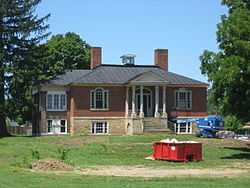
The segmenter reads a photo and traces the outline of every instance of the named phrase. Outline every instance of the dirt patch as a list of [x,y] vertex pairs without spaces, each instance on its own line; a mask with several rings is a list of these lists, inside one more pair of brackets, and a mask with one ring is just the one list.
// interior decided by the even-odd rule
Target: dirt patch
[[73,167],[69,165],[64,163],[63,161],[51,159],[48,159],[44,160],[39,160],[35,162],[32,163],[32,168],[33,170],[50,171],[72,171],[74,168]]
[[246,168],[242,169],[235,169],[234,167],[230,168],[217,168],[211,169],[213,168],[201,169],[175,169],[159,168],[140,166],[97,166],[90,168],[83,168],[78,170],[74,170],[72,166],[66,164],[61,161],[55,160],[41,160],[32,164],[32,172],[39,171],[43,171],[47,173],[65,173],[69,172],[84,175],[107,176],[130,177],[156,178],[163,177],[182,177],[186,176],[191,177],[232,177],[239,176],[245,174],[250,174],[250,169]]
[[231,169],[227,168],[223,169],[175,169],[153,168],[143,167],[119,166],[102,166],[104,167],[86,168],[81,170],[81,174],[87,175],[108,176],[117,176],[138,177],[147,177],[151,178],[156,177],[165,177],[186,176],[190,176],[205,177],[209,176],[214,177],[229,177],[241,175],[241,174],[250,172],[248,170],[240,169]]
[[237,162],[231,163],[230,167],[228,168],[233,168],[240,169],[238,168],[242,169],[246,169],[250,171],[250,163],[246,161],[241,161],[243,162]]
[[200,142],[203,144],[216,146],[219,147],[248,147],[248,145],[249,143],[244,141],[232,139],[211,139],[201,138],[197,138],[199,139],[195,139],[195,141]]

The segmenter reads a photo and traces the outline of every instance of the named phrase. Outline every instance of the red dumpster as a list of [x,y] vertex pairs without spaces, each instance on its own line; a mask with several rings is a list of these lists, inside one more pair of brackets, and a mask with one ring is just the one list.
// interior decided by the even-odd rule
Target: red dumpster
[[153,144],[153,158],[156,159],[160,160],[177,161],[186,161],[184,162],[191,161],[198,161],[202,160],[202,144],[197,142],[188,141],[184,142],[173,142],[169,141],[171,142],[157,142]]

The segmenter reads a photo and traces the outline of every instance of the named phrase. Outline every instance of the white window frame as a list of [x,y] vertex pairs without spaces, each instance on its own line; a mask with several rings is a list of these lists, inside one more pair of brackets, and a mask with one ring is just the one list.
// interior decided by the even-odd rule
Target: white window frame
[[[46,99],[46,110],[49,111],[67,111],[67,96],[66,92],[62,91],[56,91],[58,92],[52,91],[54,92],[47,92]],[[55,103],[54,99],[55,95],[59,95],[58,102],[58,108],[55,108],[54,101]],[[52,97],[52,108],[49,108],[48,96],[51,95]],[[61,104],[62,100],[61,102],[61,96],[64,95],[65,97],[65,104],[61,109],[61,105],[63,104]]]
[[[175,132],[178,134],[192,134],[193,132],[192,127],[193,125],[191,121],[187,122],[183,122],[175,123]],[[184,131],[181,130],[184,129]]]
[[[91,134],[96,135],[108,135],[109,133],[109,123],[105,121],[92,121],[91,128]],[[102,130],[103,128],[103,132],[101,133],[97,133],[96,131],[96,127],[98,123],[102,123],[102,127],[103,125],[104,127],[106,123],[107,128],[106,126],[107,130],[107,132],[104,132],[105,128],[103,127]],[[94,128],[94,133],[93,131]]]
[[[179,89],[175,91],[175,108],[178,110],[191,110],[192,108],[192,91],[188,89]],[[178,104],[180,100],[180,93],[185,93],[185,102],[184,106],[179,106]],[[187,97],[189,93],[190,99],[187,98]],[[188,101],[190,102],[189,107],[188,105]]]
[[[67,120],[65,119],[47,119],[47,134],[50,135],[56,135],[54,134],[59,135],[57,134],[63,135],[68,134],[67,125]],[[60,125],[62,120],[66,121],[65,122],[65,132],[61,132],[61,126],[60,128],[60,132],[58,133],[55,132],[55,128],[53,127],[53,123],[55,126],[55,121],[60,121]],[[48,132],[48,121],[52,121],[52,131],[50,132]]]
[[[109,108],[109,91],[99,87],[97,88],[96,88],[90,91],[90,109],[93,110],[108,110]],[[101,90],[102,92],[102,108],[97,108],[96,105],[96,95],[98,90]],[[106,99],[105,97],[106,94]],[[105,106],[106,103],[106,108]]]

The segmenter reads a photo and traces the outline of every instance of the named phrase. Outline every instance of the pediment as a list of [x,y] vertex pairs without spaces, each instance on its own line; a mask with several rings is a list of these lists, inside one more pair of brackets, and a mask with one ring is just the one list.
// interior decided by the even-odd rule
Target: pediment
[[162,78],[162,77],[151,71],[143,73],[136,77],[132,79],[129,83],[166,83],[167,81]]

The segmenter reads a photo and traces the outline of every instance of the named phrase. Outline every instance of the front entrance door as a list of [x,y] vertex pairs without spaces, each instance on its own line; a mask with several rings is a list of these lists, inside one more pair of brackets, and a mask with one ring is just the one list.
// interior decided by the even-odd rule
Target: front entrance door
[[[152,116],[152,106],[151,95],[148,93],[144,93],[143,96],[143,108],[144,116],[147,117]],[[138,113],[140,110],[140,94],[136,94],[136,107]]]

